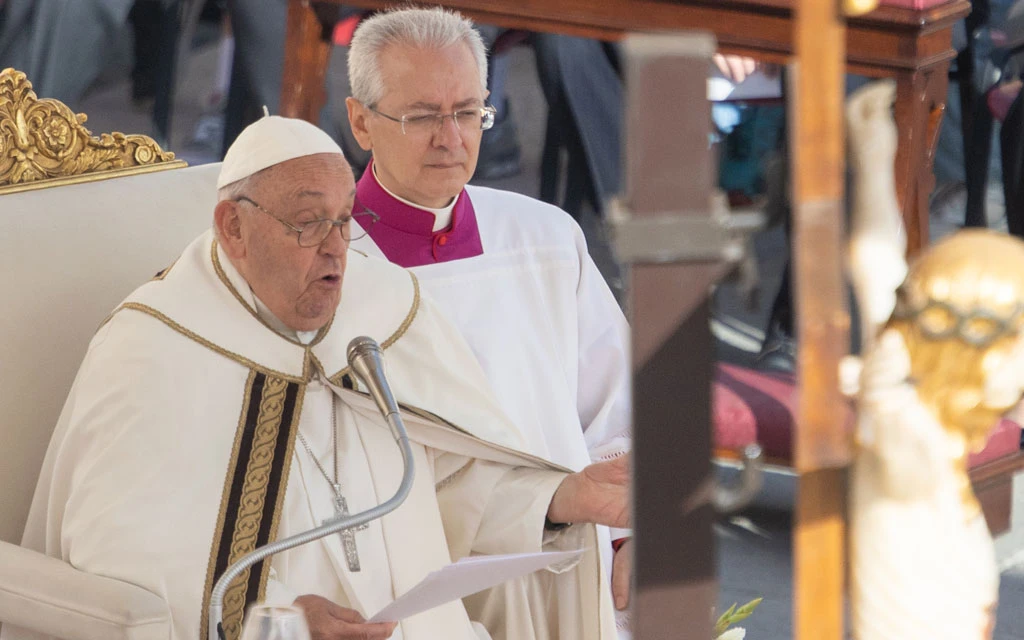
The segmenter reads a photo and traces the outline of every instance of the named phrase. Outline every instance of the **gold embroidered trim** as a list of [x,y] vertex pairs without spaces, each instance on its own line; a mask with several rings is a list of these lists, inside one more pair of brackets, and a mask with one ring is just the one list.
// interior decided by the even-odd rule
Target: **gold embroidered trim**
[[[258,313],[241,295],[232,284],[226,274],[220,261],[217,249],[219,243],[214,239],[211,246],[211,259],[215,272],[220,280],[229,290],[235,298],[251,315],[272,332],[291,343],[305,348],[307,345],[295,339],[280,333],[264,320]],[[320,329],[309,346],[314,346],[319,343],[329,330],[334,318],[333,313],[331,318],[325,326]]]
[[223,483],[222,496],[209,557],[204,590],[202,612],[200,619],[200,639],[209,638],[208,627],[208,616],[204,614],[209,608],[212,590],[215,583],[215,573],[219,547],[218,542],[222,539],[229,498],[232,487],[231,481],[234,470],[238,463],[239,454],[244,431],[245,423],[255,380],[258,372],[251,369],[245,385],[243,401],[231,454]]
[[[277,493],[277,498],[274,508],[268,542],[277,540],[280,521],[287,489],[291,465],[294,455],[294,448],[299,425],[301,420],[306,385],[299,385],[296,393],[296,397],[290,425],[291,431],[288,437],[284,460],[282,462],[281,485]],[[267,582],[271,567],[271,562],[268,558],[263,564],[258,594],[256,600],[261,601],[265,600]]]
[[281,334],[268,324],[246,300],[241,295],[232,284],[228,278],[219,259],[217,248],[219,244],[215,238],[211,244],[211,259],[216,274],[221,281],[228,289],[234,297],[250,314],[264,326],[276,334],[294,344],[302,346],[298,341]]
[[108,314],[104,319],[98,326],[95,333],[98,333],[107,324],[111,321],[115,314],[119,309],[115,309],[115,310]]
[[[309,382],[312,378],[313,369],[311,360],[308,356],[304,357],[303,364],[303,382]],[[308,347],[305,354],[312,355]]]
[[[203,612],[208,609],[212,589],[221,572],[257,547],[276,539],[285,498],[305,387],[278,377],[251,370],[245,386],[244,400],[225,477],[204,587]],[[269,559],[260,564],[259,579],[253,584],[250,568],[242,572],[228,587],[224,600],[223,631],[228,640],[239,639],[246,605],[264,599],[271,566]],[[200,620],[200,638],[208,635],[208,622],[204,614]],[[254,396],[256,385],[263,378],[258,398]],[[267,503],[268,495],[273,491],[274,504]],[[293,396],[292,404],[289,410],[289,396]],[[255,595],[249,591],[252,585],[256,590]],[[258,402],[258,407],[252,409],[252,402]]]
[[0,193],[10,193],[51,186],[92,181],[159,170],[184,167],[187,163],[176,159],[173,153],[164,151],[152,138],[142,135],[127,135],[117,132],[94,137],[84,125],[88,117],[84,114],[76,114],[62,102],[52,99],[38,99],[25,73],[7,67],[0,74]]
[[322,363],[317,357],[311,350],[307,349],[308,360],[311,364],[312,368],[316,371],[326,376],[326,371]]
[[[282,424],[282,417],[288,381],[277,377],[267,376],[264,383],[254,434],[251,454],[248,461],[228,561],[228,567],[255,549],[264,512],[265,502],[277,440]],[[251,567],[238,576],[225,593],[223,626],[226,638],[238,638],[240,635]]]
[[302,377],[293,376],[263,366],[238,354],[223,348],[189,330],[155,309],[143,304],[131,302],[126,302],[119,307],[105,320],[104,324],[118,312],[125,309],[135,310],[149,315],[161,321],[174,330],[219,354],[251,369],[292,382],[303,384],[306,380]]
[[[382,350],[386,350],[405,334],[417,315],[420,304],[420,288],[418,278],[412,272],[408,272],[413,284],[414,292],[413,300],[409,311],[403,321],[394,333],[390,336],[380,345]],[[329,378],[332,384],[339,386],[342,384],[341,379],[350,372],[350,367],[347,366]]]
[[308,347],[312,348],[319,344],[329,332],[336,316],[336,310],[335,312],[328,321],[318,332],[314,339],[309,343]]
[[420,288],[418,278],[412,272],[408,272],[413,284],[414,292],[414,296],[410,311],[396,331],[380,345],[382,349],[387,349],[403,336],[411,325],[418,311],[420,300]]
[[167,267],[156,274],[150,281],[161,281],[165,279],[177,262],[177,259]]

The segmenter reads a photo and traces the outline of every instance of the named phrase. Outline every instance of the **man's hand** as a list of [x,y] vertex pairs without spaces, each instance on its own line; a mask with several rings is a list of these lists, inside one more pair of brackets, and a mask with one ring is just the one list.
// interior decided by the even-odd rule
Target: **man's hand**
[[630,537],[614,553],[611,579],[613,600],[617,610],[625,610],[630,604],[631,575],[632,571],[632,540]]
[[356,611],[342,607],[322,597],[315,595],[304,595],[297,598],[293,603],[304,611],[312,640],[385,640],[391,636],[398,623],[369,623]]
[[755,71],[759,71],[768,77],[773,78],[778,76],[781,67],[775,64],[759,62],[752,58],[734,55],[717,54],[713,55],[713,62],[724,78],[735,84],[741,83]]
[[735,84],[741,83],[757,69],[757,62],[752,58],[733,55],[725,55],[717,53],[713,55],[713,62],[723,76]]
[[623,528],[630,527],[630,487],[631,469],[628,454],[611,460],[590,465],[579,472],[567,476],[558,487],[549,506],[548,519],[556,523],[592,523]]

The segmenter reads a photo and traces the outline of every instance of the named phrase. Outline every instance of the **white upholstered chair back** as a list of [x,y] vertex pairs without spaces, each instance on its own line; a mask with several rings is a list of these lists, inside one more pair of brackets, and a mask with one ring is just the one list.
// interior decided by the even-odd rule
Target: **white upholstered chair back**
[[216,200],[215,183],[219,165],[204,165],[0,195],[0,346],[0,541],[19,544],[50,436],[88,344],[98,326],[123,298],[176,259],[187,243],[210,226]]

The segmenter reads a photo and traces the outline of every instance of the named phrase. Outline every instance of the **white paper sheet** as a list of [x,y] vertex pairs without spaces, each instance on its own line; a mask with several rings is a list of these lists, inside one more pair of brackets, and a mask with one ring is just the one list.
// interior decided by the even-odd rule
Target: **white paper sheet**
[[429,574],[417,585],[372,617],[368,622],[396,622],[453,600],[467,596],[511,579],[525,575],[557,563],[569,562],[579,558],[584,550],[502,555],[471,556]]

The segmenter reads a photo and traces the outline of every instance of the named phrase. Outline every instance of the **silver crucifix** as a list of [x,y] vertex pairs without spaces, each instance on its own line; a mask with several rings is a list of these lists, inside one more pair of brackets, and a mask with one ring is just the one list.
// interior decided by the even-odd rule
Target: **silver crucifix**
[[[338,534],[341,538],[348,567],[351,572],[360,572],[361,570],[357,547],[354,532],[368,529],[368,522],[356,527],[345,529]],[[341,492],[339,485],[334,485],[335,520],[342,517],[350,516],[350,512],[345,498]]]

